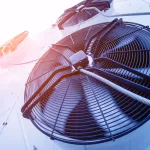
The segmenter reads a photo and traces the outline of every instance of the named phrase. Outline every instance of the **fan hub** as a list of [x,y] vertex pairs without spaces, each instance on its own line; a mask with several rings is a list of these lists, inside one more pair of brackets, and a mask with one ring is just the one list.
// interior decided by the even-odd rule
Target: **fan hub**
[[82,51],[79,51],[74,54],[69,58],[71,63],[74,68],[78,69],[78,67],[86,67],[88,64],[89,63],[87,55]]

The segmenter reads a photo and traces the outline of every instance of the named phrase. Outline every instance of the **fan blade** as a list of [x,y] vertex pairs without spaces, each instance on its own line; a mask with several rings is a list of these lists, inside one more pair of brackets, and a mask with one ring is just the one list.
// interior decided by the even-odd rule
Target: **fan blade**
[[[59,108],[61,107],[61,103],[63,100],[65,94],[64,89],[68,88],[67,87],[66,83],[69,82],[70,79],[67,79],[65,80],[59,84],[58,88],[56,88],[54,92],[50,96],[44,108],[43,115],[43,119],[46,124],[48,124],[53,127],[54,127],[55,121],[58,114],[58,119],[60,123],[59,125],[56,125],[55,130],[56,130],[64,134],[66,129],[67,120],[72,111],[77,105],[79,103],[83,96],[83,93],[81,93],[79,87],[79,83],[77,81],[71,80],[70,83],[69,88],[67,92],[65,98],[65,102],[64,100],[63,105],[66,107],[61,108],[60,115],[58,107]],[[72,95],[68,95],[73,92],[74,93],[75,91],[76,98],[72,99],[72,102],[68,97]],[[51,110],[49,109],[51,106],[55,106]],[[58,109],[55,109],[56,108]],[[64,112],[66,113],[63,113]]]
[[[100,124],[97,122],[96,117],[94,117],[92,110],[90,108],[91,103],[89,101],[89,95],[87,95],[87,86],[85,82],[84,77],[78,81],[75,81],[79,83],[79,85],[78,90],[80,87],[80,91],[79,91],[81,96],[80,97],[79,103],[74,107],[68,117],[66,124],[66,132],[70,131],[72,135],[76,134],[76,136],[75,138],[82,140],[90,140],[94,138],[100,138],[104,137],[104,136],[106,132],[105,127]],[[73,94],[75,97],[78,96],[75,91],[77,90],[77,86],[74,90],[75,90]]]
[[[124,104],[127,99],[126,96],[122,101],[121,94],[119,93],[115,93],[116,91],[104,84],[96,80],[91,78],[90,81],[90,85],[93,89],[94,93],[95,97],[96,100],[97,98],[97,108],[100,109],[101,116],[97,116],[96,114],[96,110],[95,110],[91,107],[89,107],[90,111],[94,118],[100,126],[104,125],[105,123],[105,126],[108,125],[106,130],[110,129],[110,132],[113,132],[111,133],[116,134],[124,130],[123,126],[128,124],[127,128],[137,123],[134,122],[134,118],[126,113],[126,110],[130,108],[131,105],[126,108],[125,104]],[[100,119],[102,116],[102,112],[103,114],[103,119],[104,121],[102,125],[102,119]],[[109,132],[105,133],[105,136],[109,136],[110,133]],[[87,95],[89,93],[88,91]],[[123,129],[119,129],[119,128],[121,128]],[[123,123],[120,122],[125,122]],[[117,130],[118,129],[118,132]]]
[[126,46],[130,44],[135,41],[136,38],[133,34],[132,36],[125,38],[118,43],[113,49],[118,49]]
[[[84,85],[79,81],[81,80],[74,80],[72,79],[66,95],[65,98],[62,108],[58,117],[58,120],[59,124],[56,123],[55,130],[60,133],[72,138],[76,139],[85,140],[89,140],[93,138],[93,136],[96,138],[100,138],[104,137],[105,129],[102,128],[102,124],[99,124],[96,120],[97,118],[92,114],[96,112],[90,112],[93,110],[88,107],[88,97],[86,97],[84,89]],[[66,88],[66,84],[67,80],[65,80],[65,82],[59,85],[57,89],[55,91],[50,97],[50,99],[45,106],[43,113],[44,118],[44,122],[49,125],[53,128],[57,117],[58,111],[60,109],[55,109],[55,114],[53,109],[49,109],[52,105],[57,107],[60,108],[61,102],[63,97],[62,94],[63,90],[62,89]],[[55,103],[58,102],[57,104]],[[94,131],[96,130],[97,132]]]

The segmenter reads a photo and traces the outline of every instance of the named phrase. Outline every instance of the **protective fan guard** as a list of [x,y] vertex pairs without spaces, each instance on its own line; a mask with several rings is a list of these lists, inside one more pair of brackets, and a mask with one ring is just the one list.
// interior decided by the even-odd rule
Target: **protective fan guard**
[[[83,22],[81,21],[85,21],[93,17],[98,14],[98,11],[94,9],[95,8],[97,9],[100,11],[106,10],[110,8],[110,4],[112,1],[113,0],[108,0],[96,1],[92,2],[92,0],[86,0],[88,1],[83,1],[76,5],[66,10],[65,11],[58,19],[56,22],[56,26],[57,25],[59,29],[63,29],[64,27],[68,27],[78,24]],[[93,8],[91,8],[89,7],[95,7]]]
[[[150,109],[146,106],[133,101],[134,105],[142,111],[140,112],[145,114],[144,115],[142,119],[135,125],[134,125],[128,129],[127,129],[122,132],[113,135],[112,133],[107,131],[110,135],[110,136],[103,138],[93,139],[87,140],[89,139],[83,139],[71,138],[67,135],[58,133],[58,130],[54,128],[55,129],[50,129],[50,124],[45,123],[42,115],[43,111],[41,107],[42,101],[40,100],[29,112],[28,117],[39,130],[48,136],[49,136],[53,139],[56,139],[64,142],[76,144],[91,144],[109,141],[120,137],[136,129],[149,120],[149,113]],[[59,42],[57,43],[60,45],[54,45],[54,50],[58,50],[59,52],[63,52],[63,49],[67,49],[67,53],[63,55],[68,57],[73,54],[75,50],[77,51],[84,48],[85,47],[84,51],[91,52],[92,52],[95,56],[102,55],[93,51],[95,48],[96,41],[90,49],[92,50],[90,51],[87,49],[91,46],[88,44],[92,42],[95,37],[95,32],[96,34],[99,29],[107,30],[107,32],[103,35],[107,35],[109,31],[107,25],[111,24],[110,26],[114,25],[110,23],[102,23],[104,24],[96,25],[92,26],[92,29],[89,27],[85,29],[79,31],[71,35],[73,37],[72,38],[69,36],[63,39]],[[114,21],[116,21],[116,25],[111,28],[111,33],[114,33],[110,36],[110,40],[107,36],[107,43],[113,39],[114,39],[113,35],[117,35],[119,39],[121,39],[123,35],[122,36],[120,32],[124,32],[117,29],[118,30],[116,33],[116,28],[119,28],[119,25],[122,28],[127,26],[128,27],[132,27],[136,30],[131,31],[126,29],[126,34],[133,35],[139,34],[147,36],[146,38],[150,38],[149,28],[138,24],[124,22],[124,24],[117,20]],[[31,96],[30,96],[28,92],[33,89],[31,82],[34,78],[35,82],[37,80],[35,76],[39,69],[42,61],[47,61],[47,57],[50,58],[49,52],[50,53],[51,53],[53,59],[52,50],[51,48],[41,59],[36,65],[33,70],[27,82],[27,85],[25,91],[25,99],[26,105]],[[143,88],[147,85],[143,83],[135,80],[130,77],[125,76],[127,79],[138,84],[143,84]],[[69,64],[61,55],[59,56],[60,62],[64,64],[64,66],[68,66]],[[127,45],[133,44],[134,38],[130,38],[132,39],[127,42]],[[106,71],[109,70],[108,65],[104,64],[104,68],[101,68]],[[148,49],[149,44],[143,41],[145,47],[143,47]],[[22,110],[24,113],[25,107],[28,108],[29,104],[24,106]],[[105,45],[106,44],[101,44],[101,49],[104,49]],[[100,37],[98,38],[103,39],[104,43],[105,43],[105,36],[102,37],[104,38]],[[127,89],[134,91],[132,87],[127,87]],[[125,77],[123,75],[119,75],[117,71],[118,78],[119,76],[123,78]],[[68,73],[68,68],[63,72]],[[70,47],[64,47],[61,45],[67,45]],[[143,96],[147,97],[146,92],[145,92]],[[84,45],[85,41],[86,41],[90,42]],[[126,108],[127,106],[129,110],[131,108],[127,104]],[[107,123],[107,117],[104,116],[104,117]],[[80,36],[80,40],[78,40],[77,36]],[[127,86],[119,83],[122,86],[126,87]],[[134,115],[132,114],[132,118],[133,120],[135,113]],[[60,117],[56,118],[56,125],[57,123],[57,119],[60,119],[58,118]],[[40,117],[38,113],[42,113]],[[109,55],[106,53],[102,54],[105,55]],[[59,63],[53,67],[56,68],[54,67],[58,65],[61,63]],[[149,91],[149,87],[150,86],[146,87]],[[110,72],[108,73],[113,73],[113,70]],[[118,97],[119,93],[116,92]],[[136,67],[131,65],[130,67]],[[124,111],[121,109],[120,107],[120,111]],[[74,42],[74,44],[72,41],[73,38]],[[92,32],[94,34],[91,36]],[[61,114],[57,113],[59,114],[57,115],[63,115]],[[149,74],[146,75],[149,77]],[[132,109],[132,113],[133,113],[134,112]],[[117,45],[115,44],[115,46],[119,46]],[[74,77],[70,77],[68,78],[72,78]],[[38,85],[36,84],[34,83],[34,85]],[[133,76],[135,77],[134,73]],[[103,75],[102,72],[101,75]],[[75,73],[74,76],[76,76]],[[139,93],[138,90],[137,93]]]

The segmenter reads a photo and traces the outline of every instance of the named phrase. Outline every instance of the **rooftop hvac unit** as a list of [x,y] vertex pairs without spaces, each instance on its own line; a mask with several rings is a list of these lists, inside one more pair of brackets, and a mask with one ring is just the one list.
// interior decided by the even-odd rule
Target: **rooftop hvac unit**
[[94,25],[78,31],[66,37],[51,47],[41,58],[32,71],[27,81],[24,95],[25,103],[22,109],[23,117],[30,119],[33,124],[43,133],[53,139],[67,143],[83,145],[95,144],[99,143],[101,145],[107,142],[116,141],[129,135],[134,133],[149,121],[150,105],[150,38],[150,30],[148,26],[144,26],[136,23],[129,22],[125,22],[121,19],[116,19],[111,22],[103,23]]

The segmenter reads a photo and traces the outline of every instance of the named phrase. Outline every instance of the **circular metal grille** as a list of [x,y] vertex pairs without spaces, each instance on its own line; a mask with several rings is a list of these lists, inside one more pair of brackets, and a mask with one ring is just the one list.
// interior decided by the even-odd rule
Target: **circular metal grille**
[[99,13],[96,9],[100,10],[98,11],[108,10],[106,9],[110,8],[110,2],[111,4],[112,0],[102,0],[104,1],[96,0],[90,0],[88,1],[84,1],[66,10],[65,11],[58,19],[56,22],[57,26],[58,24],[59,29],[63,29],[63,28],[72,26],[83,22],[84,21],[85,21],[93,17]]
[[123,94],[106,84],[101,82],[94,78],[79,72],[80,71],[74,72],[68,60],[70,56],[81,49],[93,58],[93,62],[92,66],[87,66],[86,69],[113,82],[118,85],[124,88],[148,99],[150,99],[150,42],[150,31],[149,27],[116,19],[113,22],[95,25],[79,31],[63,39],[51,48],[41,59],[36,65],[30,75],[26,85],[25,94],[25,104],[22,108],[23,115],[31,120],[36,127],[45,134],[53,139],[75,144],[90,144],[103,142],[116,139],[134,130],[139,127],[144,123],[149,120],[150,107],[133,99],[128,95]]

